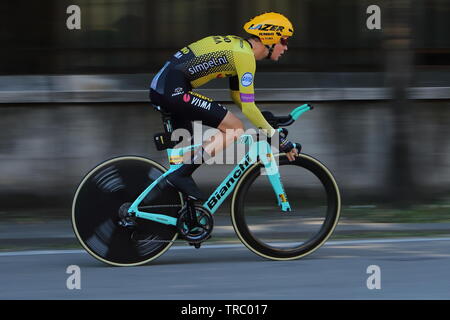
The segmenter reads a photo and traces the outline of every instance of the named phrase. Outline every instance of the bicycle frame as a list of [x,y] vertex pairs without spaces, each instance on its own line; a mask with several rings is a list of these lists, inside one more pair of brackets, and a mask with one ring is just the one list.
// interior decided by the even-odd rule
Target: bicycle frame
[[[245,172],[254,164],[258,161],[261,161],[265,168],[268,179],[278,200],[278,204],[283,212],[291,210],[281,179],[278,169],[278,165],[275,160],[270,144],[266,141],[260,141],[254,142],[252,135],[242,135],[239,142],[249,145],[249,151],[208,198],[208,199],[202,206],[214,214],[227,197],[231,194],[237,184]],[[177,226],[177,218],[157,213],[142,212],[137,208],[143,200],[162,179],[172,172],[178,169],[182,164],[183,154],[191,150],[200,146],[199,144],[181,148],[167,149],[170,166],[169,170],[159,177],[145,189],[129,208],[128,212],[140,218],[168,225]],[[305,104],[293,110],[290,114],[294,122],[304,112],[310,110],[311,106]]]

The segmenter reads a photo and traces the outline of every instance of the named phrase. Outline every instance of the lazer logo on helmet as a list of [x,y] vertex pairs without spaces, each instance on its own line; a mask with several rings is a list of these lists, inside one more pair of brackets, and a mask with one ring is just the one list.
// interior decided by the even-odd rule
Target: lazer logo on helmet
[[270,31],[283,31],[284,27],[285,26],[280,26],[269,24],[260,24],[256,25],[252,24],[249,28],[249,30],[253,30]]
[[220,66],[228,63],[227,57],[225,55],[218,58],[211,58],[211,59],[207,61],[193,66],[189,68],[188,67],[188,72],[192,75],[193,75],[199,72],[206,71],[214,67]]

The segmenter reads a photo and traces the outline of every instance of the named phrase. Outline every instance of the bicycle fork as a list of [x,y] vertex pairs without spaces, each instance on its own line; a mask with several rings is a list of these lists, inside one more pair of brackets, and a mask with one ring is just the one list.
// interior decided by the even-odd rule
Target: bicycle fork
[[291,207],[288,200],[287,196],[282,183],[280,174],[278,168],[278,166],[272,154],[268,153],[266,157],[263,157],[262,161],[265,167],[267,177],[272,187],[276,197],[278,205],[283,212],[291,211]]
[[270,144],[265,141],[263,142],[259,142],[256,149],[260,159],[265,168],[265,172],[275,194],[277,201],[278,206],[280,207],[283,212],[291,211],[291,207],[290,205],[285,191],[283,185],[279,171],[277,162],[276,162],[272,152]]

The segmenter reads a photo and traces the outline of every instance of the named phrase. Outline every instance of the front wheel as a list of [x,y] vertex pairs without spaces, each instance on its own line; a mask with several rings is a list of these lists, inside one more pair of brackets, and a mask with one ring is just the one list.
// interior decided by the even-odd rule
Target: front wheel
[[292,211],[282,212],[279,203],[278,196],[274,192],[265,171],[264,165],[260,162],[253,165],[244,175],[237,186],[232,199],[231,212],[233,226],[240,240],[253,252],[263,257],[274,260],[291,260],[303,257],[311,253],[323,245],[330,236],[335,228],[339,219],[341,204],[339,189],[334,178],[329,170],[317,160],[305,154],[301,154],[291,163],[284,154],[275,155],[279,161],[279,173]]
[[[80,183],[74,197],[72,209],[72,223],[75,234],[82,246],[94,257],[108,264],[118,266],[132,266],[144,264],[160,256],[173,244],[178,234],[176,227],[142,219],[136,219],[136,224],[131,227],[125,227],[121,225],[121,215],[125,214],[130,205],[147,187],[167,170],[158,163],[146,158],[130,156],[116,158],[103,162],[89,172]],[[183,204],[182,195],[166,184],[158,184],[147,196],[141,204],[140,210],[145,211],[146,206],[152,212],[161,213],[176,217]]]

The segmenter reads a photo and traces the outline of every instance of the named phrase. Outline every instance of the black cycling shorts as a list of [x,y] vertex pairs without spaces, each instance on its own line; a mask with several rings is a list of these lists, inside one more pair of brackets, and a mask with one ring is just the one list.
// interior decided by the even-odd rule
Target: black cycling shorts
[[156,75],[152,82],[152,86],[150,89],[150,98],[152,102],[172,114],[174,129],[181,128],[188,129],[192,134],[192,121],[202,121],[202,124],[215,128],[218,127],[226,115],[228,111],[225,107],[209,98],[192,91],[192,87],[182,72],[171,68],[167,66]]

